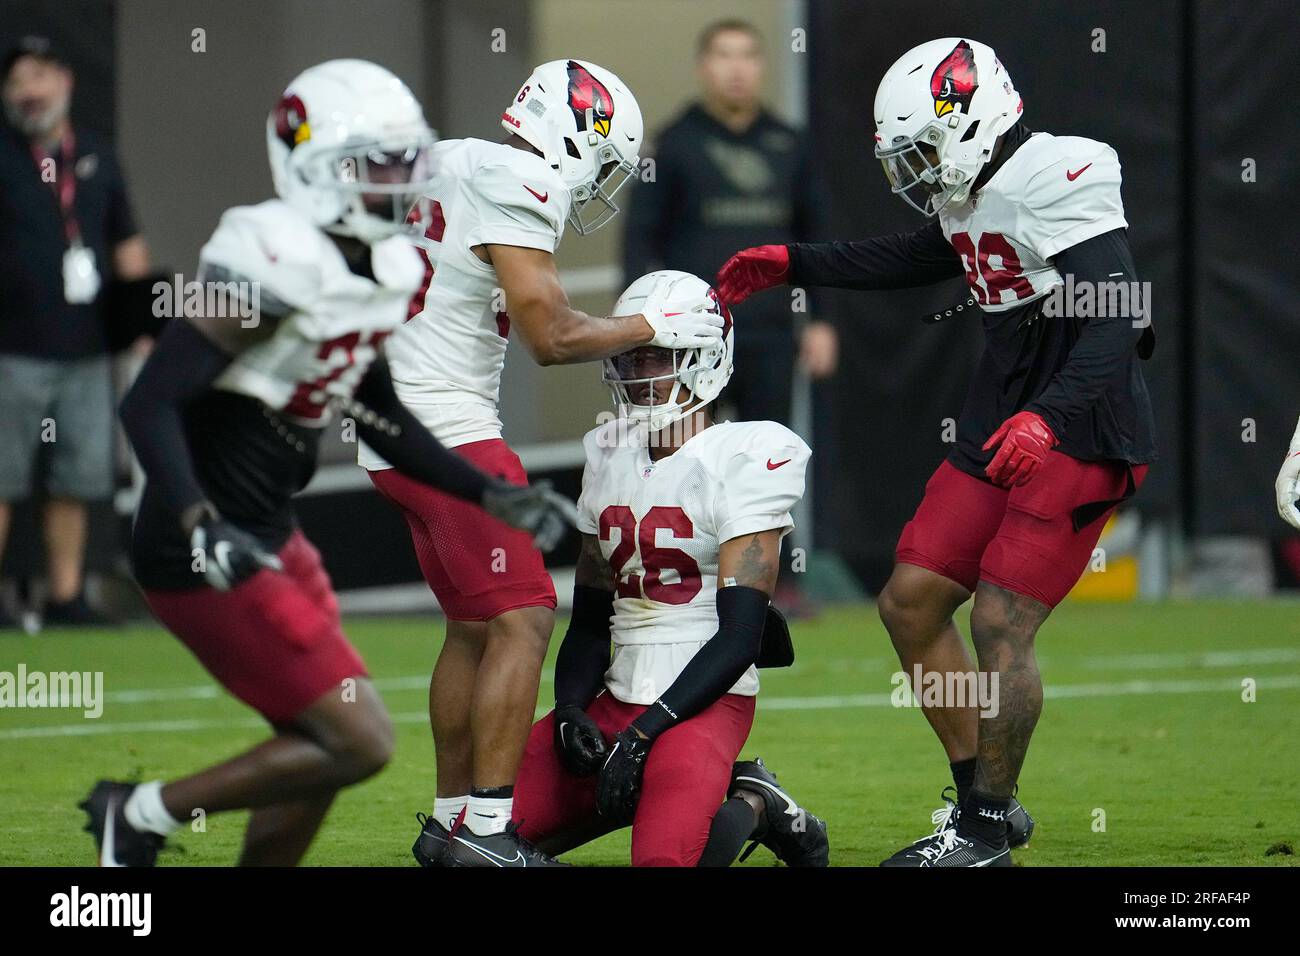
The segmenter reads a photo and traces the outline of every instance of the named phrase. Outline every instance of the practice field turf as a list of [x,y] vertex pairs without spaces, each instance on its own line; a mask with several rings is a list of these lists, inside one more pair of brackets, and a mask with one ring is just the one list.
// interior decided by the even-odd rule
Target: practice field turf
[[[1063,605],[1044,628],[1038,652],[1049,695],[1022,778],[1019,795],[1039,824],[1031,846],[1014,854],[1020,865],[1292,865],[1300,840],[1295,794],[1300,745],[1300,604],[1280,602],[1179,602],[1156,605]],[[218,689],[178,642],[154,627],[115,632],[0,637],[0,671],[103,671],[106,703],[98,720],[69,709],[0,709],[0,864],[84,865],[93,862],[92,845],[75,804],[98,777],[151,779],[179,775],[233,753],[265,736],[257,717]],[[764,672],[757,722],[744,754],[761,755],[801,803],[828,820],[834,865],[870,865],[929,830],[929,813],[949,778],[947,764],[919,709],[890,706],[895,659],[873,607],[838,608],[794,629],[799,662],[787,671]],[[431,809],[432,754],[425,712],[427,676],[442,635],[439,620],[353,619],[347,628],[368,662],[398,726],[397,756],[381,776],[342,794],[307,859],[309,864],[411,866],[416,811]],[[212,816],[204,832],[181,831],[161,865],[224,865],[236,859],[244,816]],[[625,865],[629,856],[626,830],[569,855],[575,864]],[[773,857],[760,847],[745,865],[773,865]],[[1254,680],[1255,702],[1243,702],[1244,680]],[[541,700],[550,703],[548,668]]]

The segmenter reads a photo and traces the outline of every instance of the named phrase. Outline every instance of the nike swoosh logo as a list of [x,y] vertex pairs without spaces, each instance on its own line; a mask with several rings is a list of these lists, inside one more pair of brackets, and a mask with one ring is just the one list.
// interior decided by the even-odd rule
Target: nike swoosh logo
[[1076,171],[1072,172],[1067,169],[1066,174],[1067,180],[1072,182],[1075,180],[1093,164],[1090,163]]
[[744,776],[739,776],[735,779],[751,782],[766,789],[782,799],[786,803],[786,808],[783,812],[787,815],[794,817],[799,816],[799,806],[786,794],[777,788],[772,787],[768,782],[760,779]]
[[544,194],[539,193],[526,185],[522,185],[525,189],[542,203],[547,203],[549,196],[549,190]]
[[767,470],[774,470],[790,462],[793,459],[787,459],[777,463],[773,463],[771,459],[768,459],[767,464]]
[[116,803],[111,798],[108,803],[105,828],[102,840],[100,867],[123,867],[124,865],[116,859],[114,848]]
[[457,838],[458,842],[489,860],[502,867],[509,866],[522,862],[526,867],[526,862],[522,852],[517,849],[514,857],[509,859],[459,838]]

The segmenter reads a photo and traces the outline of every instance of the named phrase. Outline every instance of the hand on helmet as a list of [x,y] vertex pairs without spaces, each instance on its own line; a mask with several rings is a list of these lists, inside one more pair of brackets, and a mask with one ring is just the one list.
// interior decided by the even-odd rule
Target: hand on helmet
[[724,327],[724,319],[718,308],[718,303],[705,294],[697,297],[664,301],[652,295],[642,308],[642,316],[655,335],[646,345],[670,349],[685,349],[709,347],[721,341]]
[[753,293],[787,282],[790,265],[789,248],[784,245],[766,245],[742,250],[731,257],[719,270],[716,286],[720,299],[728,305],[742,302]]

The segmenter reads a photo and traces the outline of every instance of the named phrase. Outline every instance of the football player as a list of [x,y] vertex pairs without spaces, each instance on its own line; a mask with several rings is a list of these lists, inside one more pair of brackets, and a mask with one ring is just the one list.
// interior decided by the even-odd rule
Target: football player
[[[653,310],[611,317],[588,315],[569,306],[553,256],[567,225],[585,236],[616,214],[615,195],[636,172],[643,127],[637,101],[616,75],[590,62],[560,60],[543,64],[531,74],[503,113],[504,142],[467,139],[440,142],[434,151],[439,173],[427,196],[430,207],[424,221],[427,263],[420,299],[388,349],[398,396],[441,441],[481,468],[521,484],[526,477],[520,461],[502,439],[498,405],[500,380],[511,331],[540,365],[598,360],[639,345],[697,345],[718,340],[722,319],[704,310],[670,318]],[[361,448],[360,460],[381,492],[406,516],[422,571],[447,617],[446,638],[432,674],[429,701],[438,777],[431,824],[422,819],[421,840],[435,840],[466,810],[462,842],[477,841],[482,851],[513,859],[517,849],[511,818],[512,787],[533,717],[542,663],[554,621],[555,591],[542,560],[527,534],[509,534],[493,517],[390,468],[378,449]],[[472,863],[484,857],[465,849],[462,862]]]
[[[791,865],[827,865],[828,847],[824,822],[800,808],[759,760],[735,763],[753,721],[763,638],[788,647],[788,632],[768,606],[778,573],[781,538],[792,529],[791,510],[802,496],[809,449],[799,437],[777,422],[713,423],[713,402],[731,375],[734,339],[729,319],[706,282],[684,272],[666,271],[643,275],[626,290],[614,310],[620,314],[686,312],[704,302],[727,323],[721,340],[701,348],[636,347],[605,361],[604,379],[614,394],[620,416],[584,436],[587,459],[579,505],[583,542],[576,573],[572,619],[555,664],[555,709],[532,727],[518,777],[514,810],[523,849],[518,856],[486,858],[486,865],[532,865],[541,852],[558,853],[631,823],[633,865],[728,865],[751,835]],[[451,833],[451,862],[462,860],[461,827]]]
[[1294,528],[1300,530],[1300,483],[1300,421],[1298,423],[1286,457],[1279,471],[1275,484],[1276,499],[1279,515]]
[[[927,483],[920,508],[901,534],[893,573],[877,604],[906,672],[974,672],[952,616],[974,594],[971,628],[980,671],[1000,673],[1000,710],[982,720],[973,706],[927,706],[925,714],[946,750],[957,791],[957,804],[936,812],[936,832],[885,862],[903,867],[1010,865],[1008,847],[1026,842],[1033,824],[1012,796],[1043,699],[1033,648],[1035,633],[1083,573],[1110,511],[1136,491],[1155,455],[1151,406],[1139,364],[1155,345],[1148,312],[1131,302],[1138,285],[1127,236],[1117,153],[1103,142],[1030,131],[1021,123],[1022,99],[992,49],[971,39],[945,38],[922,44],[901,57],[884,76],[875,99],[875,151],[894,191],[932,221],[915,232],[856,241],[757,247],[739,252],[722,267],[718,290],[729,304],[776,283],[878,290],[926,284],[964,275],[982,314],[987,346],[971,386],[952,451]],[[1097,304],[1111,288],[1125,287],[1131,308],[1046,310],[1055,289],[1059,305],[1067,274],[1076,290],[1090,289]]]
[[358,60],[333,60],[308,69],[291,83],[267,121],[267,139],[277,199],[227,211],[201,253],[199,276],[216,307],[171,322],[121,407],[122,420],[147,477],[130,544],[134,572],[152,611],[228,690],[267,718],[275,735],[251,750],[185,778],[139,784],[99,781],[83,804],[104,865],[152,865],[165,836],[196,814],[251,808],[241,864],[293,865],[304,854],[338,790],[376,773],[389,760],[393,731],[360,657],[341,632],[338,604],[318,553],[296,525],[291,500],[313,474],[320,437],[334,407],[356,420],[356,431],[414,482],[430,483],[553,546],[573,505],[544,489],[519,487],[488,476],[439,444],[397,400],[379,344],[404,319],[424,269],[404,221],[412,203],[428,185],[428,159],[434,138],[407,86],[381,66]]

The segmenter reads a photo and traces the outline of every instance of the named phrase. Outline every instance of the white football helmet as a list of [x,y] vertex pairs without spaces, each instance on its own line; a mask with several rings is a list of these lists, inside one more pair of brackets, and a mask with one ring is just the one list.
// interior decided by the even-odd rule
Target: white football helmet
[[267,145],[275,188],[279,198],[301,210],[326,231],[372,243],[404,229],[410,211],[432,183],[430,152],[436,138],[424,119],[421,107],[405,84],[387,69],[362,59],[341,59],[324,62],[305,70],[290,83],[267,119]]
[[[630,315],[656,309],[664,309],[671,321],[671,312],[709,311],[722,315],[724,322],[721,338],[708,347],[677,349],[641,346],[603,360],[602,381],[610,387],[620,415],[635,424],[643,424],[649,433],[657,432],[715,401],[734,371],[734,328],[729,311],[706,281],[686,272],[663,270],[646,274],[632,283],[619,297],[612,315]],[[656,402],[657,382],[673,382],[666,401]]]
[[536,67],[502,115],[501,125],[538,150],[568,188],[572,201],[568,221],[577,234],[587,235],[610,220],[619,210],[612,198],[636,172],[644,130],[641,112],[634,96],[615,74],[593,63],[571,59],[551,61]]
[[893,192],[927,216],[932,216],[947,203],[964,203],[978,174],[991,157],[996,140],[1020,119],[1024,103],[992,48],[977,41],[947,37],[924,43],[907,52],[889,68],[879,86],[874,103],[875,155],[881,160]]

